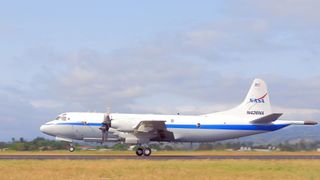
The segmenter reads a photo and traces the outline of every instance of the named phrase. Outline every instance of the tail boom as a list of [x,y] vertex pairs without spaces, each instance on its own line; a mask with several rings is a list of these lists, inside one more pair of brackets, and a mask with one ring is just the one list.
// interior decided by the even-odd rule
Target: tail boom
[[303,121],[299,121],[283,120],[278,120],[274,122],[276,123],[283,124],[298,125],[316,125],[319,123],[316,121],[309,120]]

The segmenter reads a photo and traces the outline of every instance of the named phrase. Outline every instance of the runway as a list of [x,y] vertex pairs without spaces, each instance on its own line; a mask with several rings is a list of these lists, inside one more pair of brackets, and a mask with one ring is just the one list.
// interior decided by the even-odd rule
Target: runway
[[155,155],[147,157],[140,157],[133,155],[0,155],[0,160],[55,160],[59,159],[78,160],[101,160],[124,159],[129,159],[135,160],[139,159],[146,160],[214,160],[235,159],[239,159],[260,160],[286,160],[309,159],[313,159],[320,160],[320,155],[198,155],[200,156],[192,155]]

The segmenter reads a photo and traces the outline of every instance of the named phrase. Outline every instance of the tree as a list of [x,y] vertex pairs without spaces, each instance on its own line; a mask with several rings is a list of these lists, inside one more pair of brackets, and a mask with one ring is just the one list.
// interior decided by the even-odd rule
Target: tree
[[213,145],[209,143],[201,143],[198,148],[197,150],[212,150],[213,149]]
[[24,142],[24,138],[22,137],[21,136],[19,140],[22,144]]
[[128,148],[128,146],[124,144],[118,143],[119,144],[115,144],[113,147],[114,150],[118,150],[122,151],[123,150],[127,150]]
[[0,149],[7,148],[8,147],[6,143],[4,142],[0,142]]
[[165,145],[164,150],[171,151],[175,149],[173,147],[169,145]]

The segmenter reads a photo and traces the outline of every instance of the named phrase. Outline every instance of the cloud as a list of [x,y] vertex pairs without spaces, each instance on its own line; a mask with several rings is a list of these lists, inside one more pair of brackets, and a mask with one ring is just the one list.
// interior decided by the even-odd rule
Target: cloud
[[[8,140],[12,137],[28,137],[28,138],[32,137],[36,134],[40,134],[38,126],[39,120],[44,117],[45,112],[39,113],[24,99],[22,94],[14,94],[19,92],[19,90],[14,91],[10,93],[4,92],[10,88],[1,88],[0,99],[0,107],[1,105],[0,111],[1,117],[0,121],[2,125],[0,127],[0,134],[1,140]],[[13,88],[9,89],[12,90]]]
[[[276,110],[286,113],[288,118],[319,118],[319,100],[318,95],[320,90],[319,77],[319,61],[318,44],[319,36],[312,32],[308,34],[308,29],[314,25],[292,29],[278,25],[289,19],[288,25],[295,24],[295,17],[299,17],[299,23],[303,24],[303,19],[308,19],[309,23],[319,23],[312,16],[315,12],[314,8],[307,9],[311,11],[304,15],[304,6],[298,7],[301,2],[296,0],[292,6],[282,2],[271,1],[276,4],[275,10],[269,0],[259,3],[252,1],[246,1],[250,8],[254,7],[256,16],[244,15],[241,9],[246,11],[248,7],[239,7],[240,11],[235,11],[237,16],[222,18],[176,32],[157,34],[153,38],[142,43],[120,48],[110,52],[105,52],[90,48],[76,49],[72,51],[62,50],[49,46],[43,46],[27,49],[24,54],[17,55],[8,62],[8,78],[3,78],[0,90],[0,98],[3,103],[1,122],[10,123],[10,128],[17,130],[11,136],[31,136],[37,134],[39,126],[64,111],[85,111],[90,110],[105,111],[107,107],[111,107],[113,112],[153,113],[174,114],[178,112],[185,114],[203,114],[232,108],[243,100],[253,79],[257,76],[266,79],[272,94],[272,100]],[[285,12],[280,12],[276,7],[281,7]],[[6,127],[1,127],[0,131],[5,132]]]
[[54,101],[52,100],[48,100],[43,99],[39,100],[31,100],[30,104],[35,108],[40,108],[38,109],[45,108],[55,108],[60,107],[62,106],[61,102]]
[[[285,117],[290,118],[299,118],[301,120],[316,120],[320,121],[319,116],[320,118],[320,111],[319,109],[309,108],[299,108],[281,107],[277,107],[277,106],[273,108],[274,111],[279,112],[283,112],[285,116]],[[296,119],[289,119],[292,120],[298,120]]]
[[247,5],[252,6],[250,7],[257,11],[256,12],[260,14],[264,14],[267,16],[275,18],[280,18],[280,19],[284,18],[289,19],[293,21],[303,23],[303,24],[308,23],[308,25],[316,24],[319,25],[320,21],[318,17],[319,17],[320,13],[319,10],[320,6],[320,2],[316,0],[283,0],[279,1],[275,0],[261,1],[258,2],[253,0],[245,0],[246,4]]
[[[117,53],[109,55],[91,51],[88,53],[82,51],[65,64],[67,70],[58,75],[55,82],[51,83],[49,89],[55,89],[54,93],[56,94],[57,98],[65,101],[82,102],[96,102],[96,100],[89,100],[98,98],[102,101],[99,105],[102,103],[123,104],[123,101],[131,101],[138,97],[144,96],[159,92],[167,92],[189,84],[187,81],[180,81],[189,77],[198,77],[200,73],[205,71],[205,67],[194,62],[190,61],[185,61],[171,57],[167,59],[162,59],[162,55],[158,51],[154,52],[154,49],[146,48],[143,53],[138,52],[132,54],[128,57],[129,53],[125,51],[120,54]],[[148,57],[153,54],[152,58]]]
[[[278,52],[278,46],[268,41],[268,36],[263,36],[269,29],[268,23],[259,20],[241,21],[236,20],[222,23],[214,23],[166,37],[160,37],[136,47],[124,48],[109,53],[105,53],[90,49],[84,49],[66,53],[57,52],[44,48],[33,50],[27,54],[28,59],[32,59],[37,66],[33,67],[32,81],[28,82],[27,95],[34,107],[48,107],[57,108],[62,104],[61,108],[66,107],[71,110],[86,110],[90,109],[99,110],[104,110],[106,106],[112,106],[119,111],[129,110],[141,99],[148,100],[149,97],[158,96],[154,101],[169,97],[184,103],[194,102],[199,104],[215,102],[220,105],[234,103],[241,101],[254,77],[246,75],[237,77],[242,66],[256,66],[254,61],[245,57],[252,53],[257,53],[261,54]],[[291,102],[298,106],[303,104],[300,99],[290,98],[297,95],[298,91],[290,91],[280,88],[285,80],[288,85],[289,89],[296,89],[302,86],[306,88],[301,93],[307,90],[313,89],[306,102],[312,106],[316,105],[318,101],[312,98],[311,94],[314,95],[319,87],[318,85],[311,86],[309,82],[316,82],[315,79],[304,79],[300,81],[284,78],[274,74],[272,78],[264,73],[273,87],[278,104],[283,105],[282,100],[288,98],[285,102]],[[282,60],[276,59],[264,64],[267,69],[269,63],[272,69],[272,64]],[[181,104],[171,102],[164,105],[171,107],[176,106],[181,106]],[[236,67],[226,70],[230,73],[226,76],[222,69],[229,68],[225,65]],[[235,88],[239,93],[232,92]],[[265,62],[261,56],[262,60],[256,62]],[[37,90],[36,94],[31,91]],[[235,24],[238,28],[234,29]],[[235,70],[234,74],[230,71]],[[26,64],[29,68],[31,65]]]

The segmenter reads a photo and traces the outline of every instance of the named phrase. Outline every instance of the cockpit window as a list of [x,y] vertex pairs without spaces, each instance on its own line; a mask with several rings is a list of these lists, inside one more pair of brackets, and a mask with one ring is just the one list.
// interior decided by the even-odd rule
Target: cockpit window
[[67,118],[65,113],[60,115],[55,119],[58,120],[66,121]]

